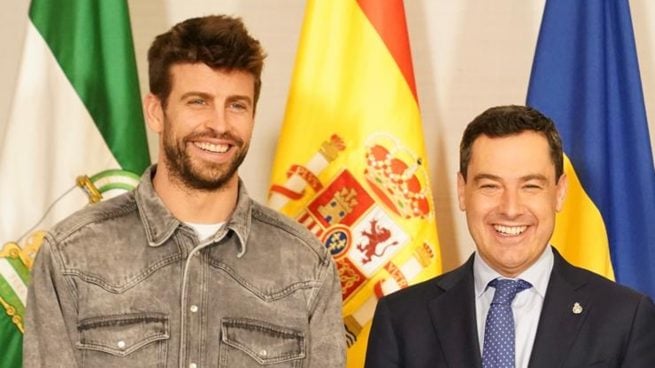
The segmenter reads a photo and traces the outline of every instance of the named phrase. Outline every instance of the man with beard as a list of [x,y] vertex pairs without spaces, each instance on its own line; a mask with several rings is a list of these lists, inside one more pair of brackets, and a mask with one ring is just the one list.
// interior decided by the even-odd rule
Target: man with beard
[[144,101],[148,126],[160,135],[159,163],[146,170],[136,191],[84,209],[55,226],[46,237],[35,264],[29,293],[24,348],[24,367],[251,367],[263,365],[274,367],[343,367],[346,352],[341,317],[341,292],[336,270],[326,249],[304,228],[251,200],[236,173],[248,150],[260,88],[264,54],[258,41],[251,37],[240,20],[221,15],[186,20],[155,39],[148,53],[151,92]]

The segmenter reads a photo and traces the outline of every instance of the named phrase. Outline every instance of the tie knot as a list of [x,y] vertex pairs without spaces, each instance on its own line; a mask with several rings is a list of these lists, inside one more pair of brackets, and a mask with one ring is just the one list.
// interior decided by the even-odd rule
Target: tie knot
[[517,293],[529,288],[533,286],[530,283],[524,280],[520,279],[516,280],[504,279],[493,279],[489,284],[489,286],[494,287],[496,291],[493,298],[492,304],[511,304]]

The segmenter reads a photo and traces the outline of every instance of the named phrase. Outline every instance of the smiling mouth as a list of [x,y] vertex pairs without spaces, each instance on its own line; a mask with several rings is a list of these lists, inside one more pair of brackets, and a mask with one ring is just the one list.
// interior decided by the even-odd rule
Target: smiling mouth
[[206,142],[194,142],[193,144],[197,147],[205,151],[211,152],[214,153],[224,153],[228,151],[230,147],[229,145],[225,144],[214,144]]
[[527,226],[509,226],[499,225],[495,225],[493,226],[497,233],[508,236],[517,236],[523,233],[527,228]]

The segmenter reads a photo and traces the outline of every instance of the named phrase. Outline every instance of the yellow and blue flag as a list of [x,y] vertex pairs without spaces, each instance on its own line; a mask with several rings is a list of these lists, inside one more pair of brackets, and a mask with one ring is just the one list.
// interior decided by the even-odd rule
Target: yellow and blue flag
[[588,1],[548,0],[545,8],[530,81],[527,103],[543,112],[554,120],[562,136],[566,160],[566,170],[569,180],[569,194],[563,211],[559,214],[552,242],[574,264],[587,268],[655,297],[655,173],[628,0],[598,0]]

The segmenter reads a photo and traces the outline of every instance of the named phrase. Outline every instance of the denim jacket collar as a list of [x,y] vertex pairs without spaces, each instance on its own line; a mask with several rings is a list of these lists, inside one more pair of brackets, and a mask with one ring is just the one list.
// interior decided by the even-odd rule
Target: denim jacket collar
[[237,256],[239,258],[245,254],[249,234],[251,227],[252,215],[251,217],[252,207],[252,201],[247,192],[243,181],[239,178],[238,186],[239,190],[236,207],[226,224],[226,228],[233,231],[238,237],[240,246],[240,250]]
[[[141,181],[135,191],[135,197],[140,216],[146,235],[149,246],[157,247],[165,243],[182,224],[166,207],[155,191],[152,182],[152,178],[156,170],[156,163],[145,171],[141,178]],[[252,204],[244,185],[239,177],[239,192],[236,206],[232,214],[226,223],[226,229],[231,230],[238,236],[240,248],[239,253],[239,257],[245,254],[247,241],[250,229]],[[219,230],[215,237],[222,237],[223,232]],[[216,238],[213,241],[221,240]]]

